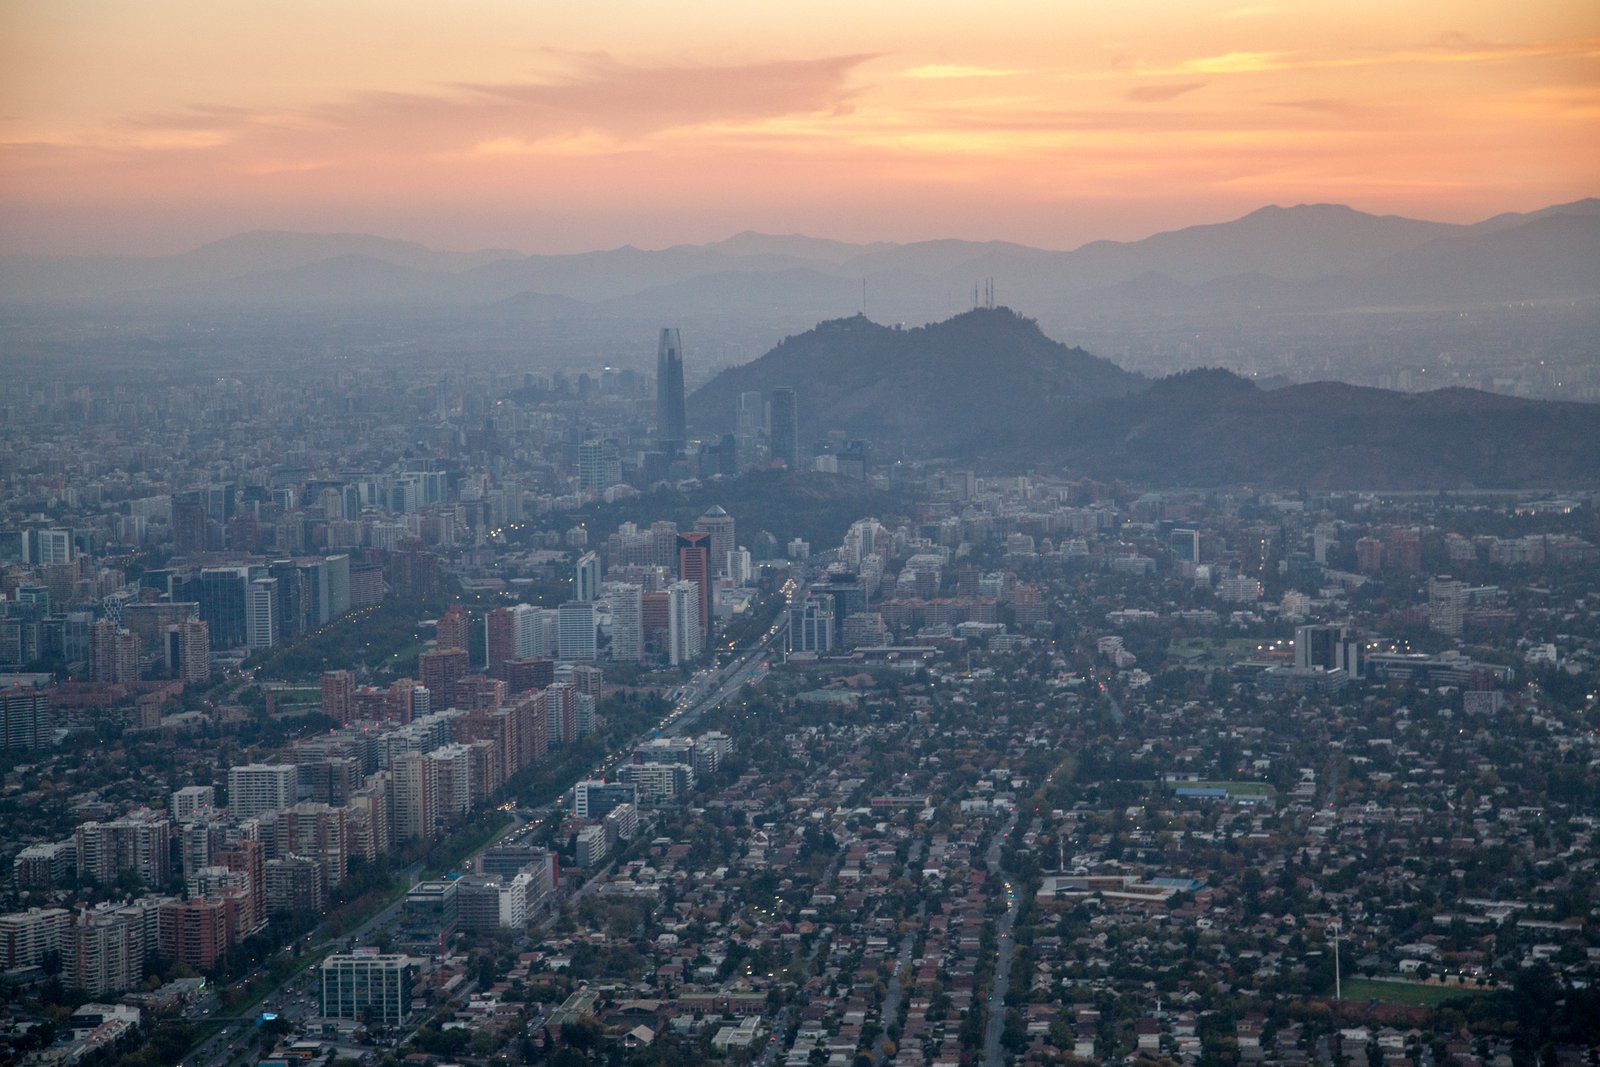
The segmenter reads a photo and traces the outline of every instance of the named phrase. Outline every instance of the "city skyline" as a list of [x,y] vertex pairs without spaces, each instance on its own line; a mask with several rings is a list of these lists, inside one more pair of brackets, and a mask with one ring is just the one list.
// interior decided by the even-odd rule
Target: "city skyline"
[[54,5],[16,4],[1,17],[7,74],[0,84],[0,180],[5,186],[0,252],[153,254],[178,251],[249,228],[369,232],[458,249],[498,246],[536,253],[713,240],[747,229],[859,240],[1007,239],[1059,249],[1235,217],[1264,204],[1339,201],[1369,211],[1460,222],[1589,196],[1600,174],[1595,81],[1600,15],[1592,6],[1549,1],[1513,11],[1489,4],[1343,7],[1182,3],[1095,12],[1014,3],[997,10],[959,7],[733,12],[718,4],[596,13],[479,4],[472,17],[410,4],[341,7],[195,11],[180,3],[100,5],[91,16]]

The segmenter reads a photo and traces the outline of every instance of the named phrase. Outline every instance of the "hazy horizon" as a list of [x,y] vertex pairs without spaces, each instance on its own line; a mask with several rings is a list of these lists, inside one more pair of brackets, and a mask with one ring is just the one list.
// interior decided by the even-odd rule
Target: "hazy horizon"
[[1535,204],[1488,214],[1450,218],[1391,212],[1369,212],[1351,204],[1332,202],[1266,202],[1234,214],[1183,221],[1158,228],[1135,229],[1127,236],[1095,235],[1065,246],[996,236],[962,236],[938,234],[903,239],[866,240],[840,235],[799,231],[778,231],[747,227],[694,240],[656,243],[626,240],[619,243],[570,248],[544,249],[507,245],[443,243],[388,232],[267,226],[238,229],[209,236],[193,244],[142,253],[108,251],[41,253],[0,249],[0,255],[128,256],[156,258],[193,251],[217,243],[254,234],[285,234],[298,236],[371,238],[415,243],[434,251],[453,254],[511,252],[528,257],[605,252],[628,248],[654,252],[680,247],[704,247],[725,243],[747,235],[760,238],[816,240],[863,247],[882,245],[899,246],[948,241],[1013,244],[1043,251],[1069,253],[1100,242],[1134,243],[1163,234],[1196,227],[1223,225],[1266,210],[1328,207],[1345,208],[1372,216],[1469,226],[1505,214],[1523,214],[1600,199],[1600,189],[1595,194],[1580,196],[1563,203]]

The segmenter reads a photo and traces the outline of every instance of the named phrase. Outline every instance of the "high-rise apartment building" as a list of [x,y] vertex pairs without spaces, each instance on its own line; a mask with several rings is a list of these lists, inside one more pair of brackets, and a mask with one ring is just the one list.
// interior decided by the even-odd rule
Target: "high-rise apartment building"
[[470,673],[469,654],[465,647],[436,648],[418,656],[418,670],[422,684],[431,694],[434,706],[438,708],[448,707],[454,702],[456,682]]
[[176,633],[178,646],[176,661],[178,676],[185,686],[202,686],[210,683],[211,673],[209,624],[199,617],[191,617],[178,624]]
[[497,607],[488,612],[485,617],[485,655],[487,671],[495,677],[502,677],[505,663],[518,658],[516,617],[511,608]]
[[642,586],[632,583],[609,583],[606,587],[605,596],[611,610],[612,626],[611,657],[615,662],[636,663],[642,660],[644,652],[644,637],[642,619]]
[[579,447],[579,489],[585,491],[599,491],[622,481],[622,470],[618,446],[616,440],[596,438],[583,441]]
[[420,839],[430,840],[434,837],[438,820],[438,790],[435,764],[419,752],[409,752],[396,757],[391,763],[393,810],[393,838],[398,842]]
[[297,799],[298,768],[293,764],[249,764],[230,768],[228,774],[228,809],[231,817],[242,820],[293,806]]
[[181,788],[173,792],[171,798],[171,810],[174,820],[180,823],[187,821],[202,813],[210,814],[215,807],[215,789],[211,786],[195,785]]
[[700,624],[698,583],[691,581],[679,581],[668,587],[667,594],[667,641],[669,661],[674,666],[690,663],[699,658],[704,649],[704,630]]
[[657,369],[657,437],[664,451],[671,457],[681,452],[687,440],[684,380],[681,343],[678,328],[662,328],[659,339]]
[[142,809],[108,822],[91,821],[80,824],[74,833],[78,877],[109,885],[125,873],[134,875],[147,884],[154,886],[164,885],[172,875],[170,854],[171,826],[165,813]]
[[137,636],[126,630],[120,629],[110,619],[99,619],[90,626],[89,645],[90,679],[97,682],[123,684],[137,681],[139,677],[140,645]]
[[441,650],[448,649],[469,649],[468,618],[459,604],[452,604],[436,622],[437,648]]
[[68,930],[61,950],[63,985],[98,997],[115,995],[136,987],[143,981],[145,960],[150,946],[146,934],[148,921],[143,908],[132,906],[117,907],[103,905],[80,913]]
[[23,682],[15,684],[0,683],[0,750],[13,751],[30,750],[47,747],[53,741],[53,722],[48,689]]

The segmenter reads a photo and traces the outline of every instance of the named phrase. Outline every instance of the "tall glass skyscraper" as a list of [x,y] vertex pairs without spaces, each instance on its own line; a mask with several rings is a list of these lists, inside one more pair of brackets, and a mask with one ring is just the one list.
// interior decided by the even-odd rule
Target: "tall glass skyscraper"
[[780,387],[773,390],[770,396],[770,444],[772,458],[781,460],[791,469],[797,469],[799,464],[798,425],[796,398],[794,389],[786,387]]
[[681,344],[678,328],[663,328],[660,333],[657,368],[657,436],[663,451],[673,456],[682,451],[687,441],[685,396]]

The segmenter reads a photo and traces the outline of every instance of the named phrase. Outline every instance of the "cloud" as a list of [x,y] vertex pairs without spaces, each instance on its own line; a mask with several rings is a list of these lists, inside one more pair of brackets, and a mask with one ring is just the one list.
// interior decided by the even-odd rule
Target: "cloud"
[[1218,74],[1250,73],[1285,69],[1294,65],[1289,60],[1296,53],[1277,51],[1261,52],[1236,52],[1185,60],[1164,71],[1147,71],[1147,73],[1195,73]]
[[536,154],[544,144],[556,154],[571,154],[576,144],[627,144],[667,130],[723,122],[746,122],[794,115],[841,114],[853,107],[854,91],[847,83],[854,70],[873,55],[855,54],[731,65],[633,65],[602,55],[564,56],[564,69],[542,78],[496,83],[454,83],[416,92],[372,91],[298,110],[268,112],[227,105],[205,105],[163,113],[131,116],[109,129],[73,137],[64,144],[134,150],[145,147],[224,148],[238,155],[235,165],[252,171],[300,169],[362,159],[455,159],[468,154],[514,156]]
[[1028,73],[1022,69],[992,68],[976,66],[941,64],[929,64],[908,69],[903,73],[907,77],[917,79],[959,79],[1005,77]]
[[1372,114],[1372,109],[1348,100],[1332,98],[1308,98],[1271,101],[1272,106],[1281,108],[1325,114],[1346,119],[1352,119]]
[[1296,51],[1234,52],[1188,59],[1164,66],[1144,65],[1134,67],[1134,73],[1146,76],[1165,76],[1189,74],[1245,74],[1284,71],[1360,68],[1386,65],[1486,63],[1577,57],[1587,59],[1600,58],[1600,39],[1590,38],[1567,41],[1520,44],[1505,44],[1476,41],[1459,34],[1447,34],[1425,45],[1341,55],[1310,55]]
[[1202,88],[1207,84],[1203,80],[1166,85],[1137,87],[1124,94],[1126,99],[1140,103],[1159,103],[1169,101]]

